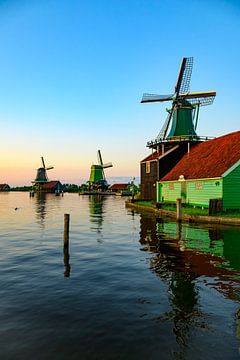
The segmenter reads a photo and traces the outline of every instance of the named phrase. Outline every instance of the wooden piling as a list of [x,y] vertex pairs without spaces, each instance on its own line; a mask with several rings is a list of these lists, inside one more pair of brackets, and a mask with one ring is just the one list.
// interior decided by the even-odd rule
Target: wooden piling
[[70,215],[68,214],[64,214],[64,246],[68,246],[69,242],[69,229]]
[[70,275],[70,270],[69,257],[70,259],[69,252],[69,229],[70,215],[68,214],[64,214],[64,244],[63,248],[64,258],[64,265],[65,269],[64,274],[65,277],[69,277]]
[[177,221],[181,221],[182,219],[182,200],[181,198],[177,198],[176,201],[176,215]]

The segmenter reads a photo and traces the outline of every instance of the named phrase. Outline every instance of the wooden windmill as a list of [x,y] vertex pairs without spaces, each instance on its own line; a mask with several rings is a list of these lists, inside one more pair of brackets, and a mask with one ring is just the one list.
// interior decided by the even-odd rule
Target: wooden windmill
[[140,103],[146,103],[159,102],[172,101],[172,105],[170,109],[167,109],[168,115],[166,120],[156,139],[147,143],[148,148],[157,148],[158,145],[169,141],[173,142],[186,141],[203,141],[196,133],[199,111],[199,107],[212,104],[216,95],[216,91],[193,92],[189,92],[193,63],[193,57],[184,58],[182,61],[173,94],[167,95],[144,94]]
[[42,158],[41,156],[42,166],[37,169],[37,172],[35,180],[33,181],[34,187],[39,189],[41,186],[42,185],[48,182],[49,180],[47,175],[47,171],[52,169],[55,167],[51,166],[46,167],[45,164],[43,156]]
[[98,165],[93,165],[91,166],[91,170],[90,177],[88,183],[90,189],[97,190],[102,190],[102,191],[106,190],[109,186],[106,180],[104,172],[104,169],[108,168],[113,166],[111,162],[103,164],[102,158],[100,150],[99,149],[97,155],[98,159]]

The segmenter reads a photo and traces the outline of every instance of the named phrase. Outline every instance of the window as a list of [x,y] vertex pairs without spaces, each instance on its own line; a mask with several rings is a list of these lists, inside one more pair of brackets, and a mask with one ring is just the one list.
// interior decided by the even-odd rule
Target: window
[[150,173],[151,167],[150,161],[146,162],[146,173]]

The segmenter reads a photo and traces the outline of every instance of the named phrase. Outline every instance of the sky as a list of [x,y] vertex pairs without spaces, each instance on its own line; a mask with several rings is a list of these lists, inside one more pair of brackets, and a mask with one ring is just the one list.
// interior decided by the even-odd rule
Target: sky
[[80,183],[89,178],[91,165],[97,162],[97,149],[101,150],[104,163],[112,161],[113,167],[105,170],[106,177],[123,176],[128,177],[139,176],[139,162],[151,152],[146,146],[147,141],[154,139],[158,134],[167,116],[166,109],[171,103],[140,104],[142,93],[168,94],[173,92],[182,57],[194,56],[194,62],[190,90],[195,91],[217,90],[217,96],[212,106],[201,107],[197,133],[203,136],[218,136],[238,130],[240,121],[238,101],[240,78],[239,66],[240,62],[240,2],[235,0],[49,0],[0,0],[0,154],[0,182],[12,185],[30,185],[36,174],[36,169],[41,166],[41,155],[47,164],[55,166],[48,174],[50,179],[58,179],[65,183]]

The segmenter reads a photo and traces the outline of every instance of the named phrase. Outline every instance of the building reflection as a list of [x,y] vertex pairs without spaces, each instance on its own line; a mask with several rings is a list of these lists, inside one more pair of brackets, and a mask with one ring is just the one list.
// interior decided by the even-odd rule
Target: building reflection
[[226,297],[233,300],[239,300],[238,285],[239,281],[240,259],[240,231],[238,228],[216,227],[200,227],[187,224],[182,225],[174,222],[166,222],[149,215],[141,215],[140,224],[140,242],[142,246],[141,250],[149,251],[151,255],[149,262],[150,269],[168,285],[169,303],[171,307],[170,311],[160,315],[157,320],[161,322],[168,321],[172,321],[177,343],[183,346],[180,353],[176,354],[177,358],[185,355],[183,353],[191,334],[196,327],[204,328],[208,328],[208,323],[206,315],[201,311],[201,307],[197,283],[197,279],[201,276],[211,277],[214,288],[220,292]]

